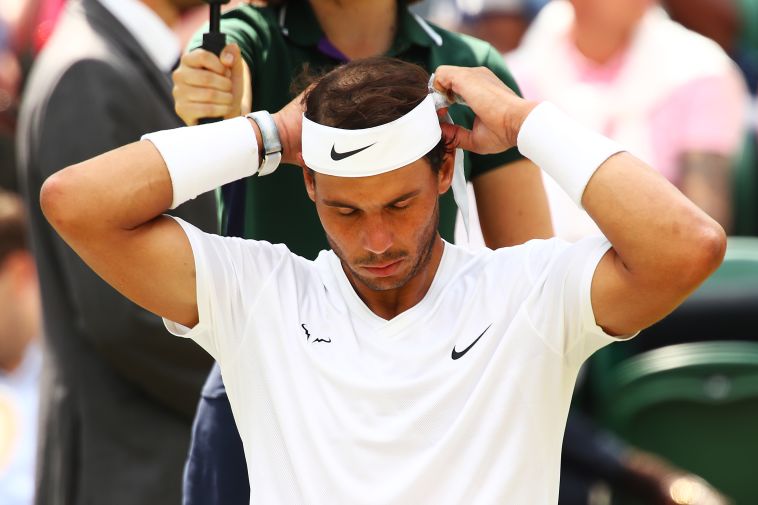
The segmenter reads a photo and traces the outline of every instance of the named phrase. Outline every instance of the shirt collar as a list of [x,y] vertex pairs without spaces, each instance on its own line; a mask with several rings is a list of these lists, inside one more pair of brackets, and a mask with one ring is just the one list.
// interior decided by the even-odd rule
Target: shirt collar
[[180,55],[181,50],[179,42],[176,36],[172,31],[155,12],[138,0],[98,0],[102,5],[126,28],[161,71],[168,73],[173,67]]
[[[316,16],[307,0],[290,1],[278,11],[278,22],[283,34],[296,44],[303,46],[316,46],[324,36],[323,32],[318,23]],[[409,11],[403,3],[399,1],[398,28],[392,47],[387,55],[393,56],[403,52],[413,45],[425,47],[442,46],[442,39],[438,32],[419,16]]]

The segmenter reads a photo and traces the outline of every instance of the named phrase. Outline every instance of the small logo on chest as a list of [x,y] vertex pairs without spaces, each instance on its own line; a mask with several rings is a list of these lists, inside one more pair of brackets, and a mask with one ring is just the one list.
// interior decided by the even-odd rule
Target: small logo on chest
[[451,356],[452,360],[457,360],[463,356],[478,342],[491,326],[491,323],[470,345],[461,351],[456,351],[455,345],[452,351]]
[[328,336],[326,339],[317,337],[312,340],[311,339],[311,334],[307,328],[305,323],[302,323],[301,326],[308,342],[317,343],[321,342],[324,343],[330,343],[332,342],[330,338]]

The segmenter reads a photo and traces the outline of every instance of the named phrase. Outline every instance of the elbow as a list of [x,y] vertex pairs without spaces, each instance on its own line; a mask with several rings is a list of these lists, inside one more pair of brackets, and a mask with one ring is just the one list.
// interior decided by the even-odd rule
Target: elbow
[[683,251],[683,260],[686,264],[681,279],[686,285],[687,290],[693,290],[703,282],[722,264],[727,246],[727,238],[724,229],[716,222],[708,218],[706,222],[699,224],[692,233],[692,244],[688,251]]
[[75,184],[72,183],[69,169],[64,169],[52,175],[45,180],[40,191],[40,207],[44,216],[57,232],[65,237],[67,231],[75,229],[78,221],[76,217],[77,215],[75,191]]

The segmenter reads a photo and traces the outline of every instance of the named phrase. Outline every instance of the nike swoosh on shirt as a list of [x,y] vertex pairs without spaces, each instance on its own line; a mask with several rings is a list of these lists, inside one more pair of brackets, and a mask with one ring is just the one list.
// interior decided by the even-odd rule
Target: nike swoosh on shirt
[[466,354],[481,338],[491,326],[493,324],[490,324],[470,345],[461,351],[457,351],[454,346],[450,357],[454,360],[456,360],[460,358]]
[[356,154],[374,145],[375,143],[366,146],[358,149],[341,153],[336,152],[334,144],[331,151],[331,158],[335,161],[339,161]]

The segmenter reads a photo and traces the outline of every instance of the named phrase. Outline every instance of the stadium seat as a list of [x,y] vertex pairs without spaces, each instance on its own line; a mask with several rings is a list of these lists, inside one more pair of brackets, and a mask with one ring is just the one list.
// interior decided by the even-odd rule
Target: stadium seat
[[645,330],[635,339],[610,345],[596,353],[589,362],[589,392],[584,393],[591,403],[596,400],[602,401],[608,396],[606,375],[619,363],[637,354],[667,345],[699,341],[726,340],[758,341],[758,237],[729,237],[724,262],[715,273],[676,310],[660,322]]
[[722,341],[679,344],[646,352],[620,362],[606,377],[608,398],[598,405],[598,415],[604,424],[630,443],[660,455],[681,467],[702,476],[734,500],[735,505],[753,505],[758,503],[758,460],[758,342]]

